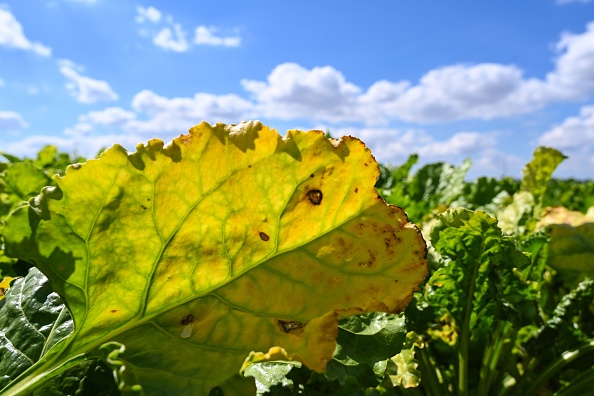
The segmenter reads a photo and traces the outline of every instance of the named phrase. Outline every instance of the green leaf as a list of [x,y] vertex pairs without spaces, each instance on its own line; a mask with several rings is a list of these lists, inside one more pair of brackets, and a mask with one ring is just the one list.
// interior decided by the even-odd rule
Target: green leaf
[[588,209],[594,205],[594,181],[590,180],[558,179],[551,179],[547,188],[547,191],[543,201],[543,206],[563,206],[570,210],[577,210],[585,214]]
[[336,348],[332,361],[328,364],[327,375],[332,378],[338,378],[341,383],[345,382],[348,377],[355,377],[361,386],[375,386],[384,378],[388,359],[398,353],[402,349],[406,336],[405,319],[403,315],[380,313],[368,313],[344,319],[340,322]]
[[513,195],[512,202],[498,211],[496,216],[499,221],[499,225],[505,233],[515,235],[522,235],[534,229],[536,223],[535,212],[535,208],[537,205],[534,195],[530,192],[526,191],[519,191]]
[[432,244],[446,261],[445,266],[434,273],[428,284],[432,291],[427,298],[435,301],[434,305],[446,310],[452,314],[457,322],[463,322],[463,314],[470,303],[474,310],[473,321],[486,321],[487,327],[502,314],[507,313],[507,309],[500,311],[509,304],[503,304],[505,299],[512,307],[528,296],[523,289],[526,285],[514,270],[526,268],[530,263],[529,259],[519,250],[511,237],[503,236],[497,225],[497,220],[480,211],[474,212],[462,209],[444,211],[431,233]]
[[0,152],[0,155],[4,156],[9,162],[14,163],[23,162],[21,161],[23,160],[18,157],[5,153]]
[[100,159],[67,168],[65,177],[54,177],[57,187],[45,188],[41,195],[11,214],[4,229],[7,254],[36,263],[70,308],[76,328],[57,357],[40,361],[2,393],[8,396],[25,393],[32,382],[48,378],[66,364],[98,356],[125,375],[119,379],[120,386],[138,381],[146,394],[165,395],[206,394],[218,384],[226,394],[242,394],[254,381],[237,381],[237,372],[255,362],[284,359],[298,361],[315,370],[324,370],[334,351],[339,319],[358,313],[375,311],[400,312],[407,306],[413,291],[426,274],[425,244],[419,232],[399,208],[386,205],[373,188],[379,170],[367,147],[354,137],[330,142],[319,132],[289,131],[286,138],[256,121],[233,126],[200,124],[166,146],[159,140],[151,140],[131,154],[117,144],[103,153]]
[[271,387],[278,385],[291,388],[292,388],[294,382],[286,377],[291,370],[296,367],[301,367],[301,364],[297,362],[284,361],[275,361],[271,362],[255,363],[246,368],[243,374],[247,377],[254,377],[256,382],[257,395],[262,395],[267,392],[269,392]]
[[[447,207],[461,194],[464,188],[464,178],[471,165],[471,161],[467,158],[460,167],[456,167],[443,162],[423,166],[408,183],[396,184],[392,190],[386,196],[387,202],[398,205],[404,208],[409,216],[414,221],[418,221],[440,205]],[[411,157],[408,161],[412,164],[416,163],[416,157]],[[403,176],[403,173],[397,176]]]
[[570,288],[574,287],[586,277],[594,277],[594,208],[586,214],[568,210],[564,208],[548,208],[543,215],[537,227],[546,227],[550,236],[547,264],[556,269],[564,281]]
[[589,340],[594,330],[594,314],[590,311],[590,307],[594,300],[594,281],[588,278],[586,278],[574,289],[563,297],[555,309],[553,314],[545,324],[540,327],[534,339],[530,340],[527,345],[528,350],[534,355],[539,355],[544,356],[543,361],[548,361],[558,356],[565,351],[579,346]]
[[410,171],[413,166],[417,163],[419,158],[417,154],[411,154],[405,163],[397,167],[392,170],[391,175],[396,183],[399,183],[405,181],[409,178]]
[[523,177],[520,188],[523,191],[531,192],[539,201],[544,194],[553,173],[559,164],[567,157],[557,150],[552,148],[540,146],[534,151],[532,160],[523,168]]
[[25,278],[17,279],[7,291],[0,310],[0,371],[2,375],[0,379],[0,388],[3,388],[44,357],[52,354],[52,349],[62,342],[73,331],[73,324],[72,319],[68,311],[57,294],[53,292],[47,278],[34,267]]
[[26,200],[38,194],[44,186],[49,185],[51,181],[44,173],[44,172],[30,163],[26,162],[19,163],[16,163],[5,171],[4,179],[11,192],[17,196],[22,201]]
[[418,386],[421,381],[421,373],[418,369],[419,363],[417,359],[415,359],[415,348],[424,348],[424,343],[421,337],[414,332],[409,332],[407,335],[405,344],[401,352],[392,357],[388,363],[388,371],[390,380],[393,385],[405,388],[413,388]]
[[33,163],[40,168],[46,168],[52,166],[58,154],[58,150],[56,146],[48,145],[40,150],[37,155],[37,159]]
[[457,167],[444,163],[440,163],[427,165],[419,170],[411,182],[410,189],[410,193],[413,199],[434,202],[434,204],[440,203],[448,205],[461,193],[464,185],[464,178],[471,165],[471,161],[467,158],[461,166]]
[[466,182],[460,196],[452,204],[453,207],[462,207],[473,210],[483,210],[490,214],[495,214],[499,208],[498,205],[504,197],[512,196],[519,189],[519,183],[511,178],[506,178],[498,179],[486,177],[480,177],[474,181]]
[[442,257],[443,267],[435,271],[427,283],[423,298],[433,309],[437,316],[434,321],[438,323],[446,318],[447,323],[441,327],[453,326],[449,332],[456,335],[451,344],[458,355],[458,366],[455,383],[465,394],[479,383],[479,371],[485,349],[496,340],[497,329],[504,323],[509,323],[518,328],[531,323],[536,314],[535,305],[537,294],[523,278],[520,271],[530,265],[530,260],[517,247],[513,238],[503,235],[497,224],[497,220],[480,211],[474,212],[462,209],[444,211],[431,233],[431,239],[434,247]]
[[67,396],[71,395],[82,396],[116,396],[120,394],[111,372],[101,360],[97,359],[91,359],[73,367],[58,376],[54,377],[32,393],[32,396]]

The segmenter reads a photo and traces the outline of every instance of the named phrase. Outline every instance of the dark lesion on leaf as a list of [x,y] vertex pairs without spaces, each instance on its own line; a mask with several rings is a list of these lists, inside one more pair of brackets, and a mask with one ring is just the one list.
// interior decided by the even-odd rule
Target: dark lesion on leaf
[[278,319],[277,321],[276,319],[277,326],[285,333],[289,334],[293,332],[301,332],[305,325],[304,323],[296,321],[286,321]]
[[260,232],[259,234],[260,238],[264,241],[269,241],[270,237],[265,233],[264,232]]
[[323,198],[323,195],[321,191],[316,189],[312,189],[307,192],[307,198],[308,196],[310,202],[315,205],[320,205]]
[[193,323],[195,319],[193,315],[192,314],[188,314],[182,318],[181,323],[183,325],[188,325]]

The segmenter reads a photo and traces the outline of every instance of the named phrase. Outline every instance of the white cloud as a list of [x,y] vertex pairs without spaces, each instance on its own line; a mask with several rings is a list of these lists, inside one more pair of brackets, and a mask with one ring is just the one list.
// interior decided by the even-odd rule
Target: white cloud
[[258,109],[260,113],[268,117],[284,119],[304,118],[333,121],[356,120],[358,115],[353,114],[360,90],[357,86],[346,81],[345,77],[338,71],[330,66],[318,67],[308,70],[295,63],[285,63],[276,67],[269,75],[266,82],[250,80],[241,80],[242,85],[247,91],[251,92],[258,103]]
[[[218,35],[218,27],[200,25],[195,28],[193,40],[188,40],[188,34],[181,24],[174,22],[173,16],[169,15],[163,17],[162,12],[153,7],[143,7],[139,6],[137,9],[137,15],[135,19],[137,23],[151,22],[154,26],[146,25],[138,31],[141,37],[152,37],[153,44],[166,50],[180,53],[188,51],[192,45],[201,45],[231,47],[238,47],[241,43],[241,37],[238,35],[224,36]],[[237,27],[234,31],[238,31]]]
[[20,114],[16,112],[10,111],[0,111],[0,131],[12,131],[21,129],[28,126],[28,125]]
[[344,128],[331,130],[332,136],[339,137],[345,135],[355,136],[361,139],[372,151],[376,159],[381,163],[397,165],[404,163],[409,156],[414,153],[419,154],[420,165],[442,161],[455,164],[460,162],[461,158],[469,158],[474,162],[467,177],[472,178],[482,175],[500,177],[510,171],[515,172],[514,176],[519,177],[524,161],[518,157],[504,153],[496,149],[501,134],[493,132],[475,132],[463,131],[455,133],[447,139],[436,139],[425,129],[401,129],[375,127],[371,128]]
[[386,124],[393,119],[419,123],[449,122],[466,119],[490,119],[508,117],[533,111],[555,102],[584,100],[594,92],[594,22],[588,24],[585,32],[578,34],[564,33],[556,45],[557,57],[554,62],[554,68],[542,79],[523,77],[523,71],[516,66],[491,63],[450,65],[432,70],[423,75],[417,85],[407,81],[394,82],[383,80],[374,83],[365,91],[345,78],[341,72],[330,66],[316,67],[309,70],[293,63],[282,64],[273,69],[266,81],[242,80],[243,88],[252,93],[260,113],[270,117],[284,120],[306,118],[328,122],[358,121],[369,125]]
[[236,47],[240,45],[241,41],[241,36],[235,36],[221,37],[216,34],[218,28],[212,27],[202,26],[198,26],[195,30],[195,34],[194,43],[198,45],[222,46],[231,47]]
[[582,149],[586,147],[589,150],[594,150],[594,105],[581,107],[579,116],[570,117],[566,119],[561,123],[542,135],[539,140],[539,144],[557,148],[561,150],[565,149],[570,150]]
[[42,148],[47,145],[54,145],[60,148],[61,151],[69,153],[75,156],[81,155],[87,158],[93,158],[98,153],[100,149],[111,147],[117,142],[129,150],[134,150],[137,144],[145,142],[144,138],[132,135],[122,135],[109,134],[100,136],[92,135],[86,135],[61,137],[46,135],[37,135],[29,136],[23,139],[3,145],[3,151],[21,157],[35,157],[36,153]]
[[559,177],[566,177],[570,176],[587,179],[592,179],[592,168],[594,165],[594,105],[582,106],[579,116],[569,117],[545,133],[539,138],[538,144],[556,148],[569,157],[559,167],[555,174]]
[[149,116],[149,121],[133,121],[128,124],[128,129],[141,133],[173,132],[179,133],[187,130],[189,126],[194,125],[204,120],[211,122],[218,122],[237,123],[245,119],[251,118],[252,112],[252,104],[244,99],[234,94],[222,95],[216,95],[205,93],[198,93],[191,97],[183,97],[167,98],[159,95],[149,90],[143,90],[135,95],[132,101],[132,108],[138,113],[143,113]]
[[118,96],[113,90],[109,84],[105,81],[93,79],[82,75],[82,68],[67,60],[61,60],[59,63],[59,67],[60,71],[69,81],[66,85],[67,88],[79,102],[91,104],[101,101],[113,101],[118,100]]
[[21,25],[7,7],[0,4],[0,44],[9,47],[32,51],[41,56],[51,56],[51,48],[48,47],[39,42],[32,42],[28,40],[24,33]]
[[70,128],[67,128],[63,131],[66,136],[77,137],[82,136],[89,135],[93,130],[94,129],[92,124],[83,122],[79,122],[74,126]]
[[136,118],[135,113],[125,110],[119,107],[108,107],[103,110],[99,111],[93,111],[89,112],[81,117],[81,121],[86,121],[90,122],[94,124],[103,125],[118,126],[125,125]]
[[161,20],[162,14],[159,10],[151,6],[147,7],[138,6],[137,11],[136,22],[141,23],[148,21],[153,23],[157,23]]
[[383,103],[383,109],[386,117],[392,117],[414,122],[436,122],[454,120],[462,118],[492,118],[496,116],[505,116],[514,113],[519,108],[504,104],[522,84],[521,71],[514,66],[485,63],[476,65],[453,65],[430,71],[422,77],[419,84],[408,89],[401,96],[390,102]]
[[80,116],[77,124],[63,132],[70,136],[88,135],[99,127],[112,131],[123,131],[132,135],[171,137],[184,133],[192,126],[205,120],[212,123],[219,122],[234,123],[253,118],[252,104],[236,95],[215,95],[203,93],[198,93],[191,97],[179,97],[169,98],[161,96],[149,90],[143,90],[135,95],[131,104],[133,111],[126,110],[120,107],[109,107],[99,111],[92,111]]
[[186,38],[186,33],[178,23],[173,26],[173,30],[168,27],[162,29],[154,36],[153,41],[154,44],[166,50],[170,50],[176,52],[186,52],[189,48],[189,44]]
[[554,100],[581,100],[587,98],[594,88],[594,22],[587,24],[586,33],[578,34],[564,33],[556,46],[557,50],[560,55],[555,62],[555,70],[547,75],[545,83],[551,92],[550,94]]

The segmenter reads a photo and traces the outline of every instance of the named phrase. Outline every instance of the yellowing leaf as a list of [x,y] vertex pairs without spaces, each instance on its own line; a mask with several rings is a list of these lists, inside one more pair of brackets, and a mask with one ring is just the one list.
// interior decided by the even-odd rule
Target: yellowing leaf
[[586,214],[576,211],[571,211],[562,207],[546,208],[536,228],[546,228],[550,235],[547,263],[558,270],[567,283],[574,287],[587,276],[594,277],[594,207],[590,208]]
[[1,301],[4,297],[6,291],[10,286],[10,284],[14,278],[13,277],[5,276],[0,283],[0,299]]
[[385,204],[373,187],[380,171],[368,148],[356,138],[328,141],[321,132],[289,131],[284,139],[275,131],[254,121],[236,126],[200,124],[166,146],[159,140],[151,140],[131,154],[117,145],[81,166],[69,167],[64,177],[54,177],[58,188],[46,188],[42,195],[11,215],[4,230],[7,254],[35,262],[66,302],[74,317],[75,331],[59,351],[27,372],[25,380],[47,373],[65,359],[97,353],[102,344],[113,345],[118,356],[112,365],[120,366],[141,384],[148,395],[203,395],[218,384],[232,394],[242,388],[236,376],[248,354],[247,363],[272,359],[297,360],[318,371],[323,371],[334,350],[338,319],[352,314],[373,311],[400,312],[409,303],[413,291],[426,274],[425,244],[417,228],[409,223],[402,209]]
[[564,207],[548,207],[543,212],[539,221],[536,226],[536,229],[541,229],[552,224],[566,224],[574,227],[588,223],[594,223],[594,207],[589,208],[587,214],[577,211],[572,211]]
[[549,147],[540,146],[535,149],[532,160],[523,168],[523,175],[520,190],[529,192],[533,194],[535,198],[540,199],[546,190],[549,181],[554,171],[561,162],[567,158],[567,157],[557,150]]

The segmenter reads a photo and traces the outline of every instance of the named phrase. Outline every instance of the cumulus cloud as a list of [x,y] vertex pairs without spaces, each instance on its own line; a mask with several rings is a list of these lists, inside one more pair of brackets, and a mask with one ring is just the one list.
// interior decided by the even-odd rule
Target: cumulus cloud
[[[223,47],[238,47],[241,43],[241,37],[237,34],[224,36],[219,34],[219,28],[211,26],[200,25],[195,28],[193,39],[188,40],[188,34],[181,24],[174,22],[174,18],[170,15],[164,18],[161,11],[153,7],[144,7],[138,6],[135,21],[142,24],[148,21],[154,26],[152,27],[146,25],[138,33],[144,37],[152,37],[153,44],[166,50],[180,53],[188,51],[192,45],[203,45]],[[239,29],[233,29],[236,33]]]
[[345,128],[332,131],[333,135],[350,135],[359,137],[371,147],[375,157],[381,162],[394,163],[401,163],[412,153],[418,153],[422,159],[430,162],[443,161],[450,161],[461,156],[480,156],[497,145],[497,135],[493,133],[487,133],[463,131],[456,133],[446,140],[436,140],[430,133],[423,129],[401,129],[375,127],[371,128]]
[[82,136],[89,135],[94,129],[92,124],[83,122],[78,122],[75,126],[68,128],[67,127],[64,131],[65,136],[77,137]]
[[229,36],[225,37],[219,36],[216,33],[218,29],[216,27],[198,26],[195,31],[194,43],[198,45],[222,46],[231,47],[236,47],[240,45],[241,41],[241,36]]
[[137,6],[137,15],[135,19],[137,23],[143,23],[146,21],[153,23],[157,23],[161,20],[162,14],[159,10],[151,6],[147,7]]
[[295,63],[284,63],[274,68],[265,82],[252,80],[242,80],[243,87],[252,94],[257,103],[259,112],[268,117],[278,118],[286,120],[296,118],[306,118],[332,121],[357,120],[357,115],[352,113],[356,106],[358,97],[360,93],[360,88],[346,81],[345,77],[338,71],[330,66],[318,67],[308,70]]
[[89,158],[93,158],[100,150],[111,146],[116,142],[133,151],[137,144],[145,142],[144,138],[132,135],[125,135],[107,134],[98,136],[94,135],[86,135],[62,137],[47,135],[38,135],[28,136],[23,139],[5,144],[3,144],[3,151],[21,157],[35,157],[36,153],[42,148],[47,145],[54,145],[60,148],[61,151],[70,153],[76,156],[80,155]]
[[63,132],[70,136],[86,135],[92,132],[97,128],[102,128],[113,131],[123,131],[131,135],[172,137],[187,132],[188,128],[205,120],[212,123],[218,122],[235,123],[248,119],[253,118],[252,104],[239,96],[231,94],[227,95],[216,95],[204,93],[198,93],[191,97],[180,97],[168,98],[157,94],[149,90],[143,90],[135,95],[131,103],[132,111],[127,110],[120,107],[109,107],[99,111],[92,111],[79,116],[78,123],[72,127],[67,129]]
[[545,133],[539,139],[539,144],[554,147],[560,149],[566,149],[571,150],[580,149],[586,147],[590,150],[594,150],[594,105],[591,105],[582,107],[578,116],[569,117],[561,123]]
[[132,120],[136,119],[136,114],[132,112],[123,109],[119,107],[108,107],[103,110],[99,111],[92,111],[80,117],[81,121],[87,121],[91,123],[101,125],[120,126],[125,125]]
[[594,89],[594,22],[591,22],[587,25],[586,32],[580,34],[564,33],[556,46],[557,52],[560,54],[555,62],[555,69],[546,76],[545,86],[549,89],[549,94],[553,100],[581,100],[586,98],[591,94]]
[[592,179],[592,172],[591,170],[594,165],[594,104],[581,107],[580,115],[569,117],[559,124],[554,126],[539,138],[538,144],[556,148],[569,157],[560,165],[556,175],[561,177],[572,175],[579,178]]
[[330,66],[307,69],[293,63],[285,63],[274,68],[265,81],[247,79],[242,81],[243,88],[251,93],[261,113],[271,118],[290,119],[311,118],[318,121],[333,122],[358,121],[369,125],[386,124],[393,120],[421,123],[449,122],[466,119],[490,119],[508,117],[533,111],[555,102],[584,100],[594,92],[594,22],[587,25],[585,32],[578,34],[564,33],[556,46],[556,57],[553,69],[542,79],[524,77],[522,70],[514,65],[491,63],[449,65],[428,71],[416,85],[408,81],[379,81],[371,85],[366,91],[346,79],[341,72]]
[[154,36],[153,41],[155,45],[164,49],[176,52],[186,52],[189,48],[189,44],[186,38],[187,34],[178,23],[173,26],[173,29],[168,27],[163,28]]
[[387,116],[414,122],[436,122],[454,120],[462,118],[492,118],[496,116],[504,116],[515,113],[517,108],[505,103],[510,97],[522,84],[522,72],[514,66],[486,63],[475,65],[454,65],[430,71],[422,77],[418,85],[412,86],[394,100],[383,104],[383,110]]
[[61,60],[59,63],[59,70],[68,80],[66,87],[79,102],[89,104],[101,101],[113,101],[118,100],[118,96],[106,81],[98,80],[82,75],[83,69],[79,66],[68,60]]
[[22,129],[28,125],[20,114],[16,112],[10,111],[0,111],[0,132],[5,131],[12,131]]
[[387,164],[402,164],[413,152],[420,155],[420,165],[442,161],[455,164],[460,162],[461,158],[470,158],[473,163],[468,176],[472,178],[482,175],[500,177],[510,171],[516,171],[515,177],[520,176],[519,171],[525,163],[522,159],[514,155],[507,154],[497,149],[501,137],[501,133],[489,132],[459,131],[446,139],[437,139],[428,130],[415,128],[401,129],[393,128],[371,127],[369,128],[346,128],[332,129],[332,136],[352,135],[362,139],[371,150],[378,161]]
[[51,56],[51,48],[46,46],[39,42],[31,42],[24,34],[22,26],[6,6],[0,4],[0,45],[30,51],[42,56]]

